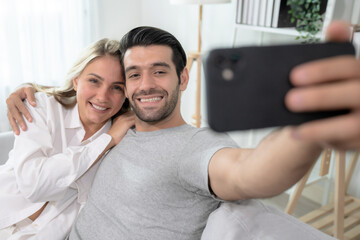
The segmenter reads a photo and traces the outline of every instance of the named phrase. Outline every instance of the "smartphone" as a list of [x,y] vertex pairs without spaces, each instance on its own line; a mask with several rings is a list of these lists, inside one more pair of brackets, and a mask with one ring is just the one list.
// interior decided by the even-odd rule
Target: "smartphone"
[[289,125],[297,125],[308,121],[335,116],[341,114],[345,114],[348,110],[298,113],[290,112],[285,105],[285,95],[293,87],[289,79],[289,74],[292,68],[302,63],[319,59],[341,55],[355,55],[354,46],[348,42],[346,43],[326,43],[281,45],[215,49],[209,52],[204,61],[208,124],[213,130],[222,132],[226,131],[256,129]]

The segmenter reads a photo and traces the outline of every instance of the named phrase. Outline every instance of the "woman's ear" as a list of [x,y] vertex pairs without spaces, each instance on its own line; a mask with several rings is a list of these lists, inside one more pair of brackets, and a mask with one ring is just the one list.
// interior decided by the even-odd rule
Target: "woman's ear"
[[189,80],[189,73],[187,67],[185,67],[181,73],[180,76],[180,90],[182,91],[186,90]]
[[78,79],[78,77],[77,77],[73,78],[73,80],[74,90],[77,91]]

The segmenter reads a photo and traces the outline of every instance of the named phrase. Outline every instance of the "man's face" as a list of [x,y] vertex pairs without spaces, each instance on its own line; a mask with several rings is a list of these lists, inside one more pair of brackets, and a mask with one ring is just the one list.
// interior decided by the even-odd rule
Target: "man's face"
[[155,45],[145,46],[147,47],[140,46],[132,47],[126,51],[124,58],[124,64],[126,80],[126,95],[129,99],[131,105],[138,118],[144,122],[155,123],[165,119],[172,115],[175,108],[180,114],[179,105],[179,98],[180,90],[185,90],[183,84],[179,84],[179,79],[176,73],[176,68],[172,60],[172,50],[169,46]]

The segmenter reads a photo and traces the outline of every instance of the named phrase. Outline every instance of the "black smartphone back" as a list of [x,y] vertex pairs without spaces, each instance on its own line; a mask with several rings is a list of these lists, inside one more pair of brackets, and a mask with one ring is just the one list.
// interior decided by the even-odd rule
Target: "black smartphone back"
[[242,130],[291,125],[297,125],[307,121],[334,116],[339,114],[343,114],[347,111],[335,111],[300,113],[294,113],[289,111],[285,106],[284,99],[287,92],[293,87],[289,80],[289,73],[293,67],[302,63],[318,59],[341,55],[354,55],[355,51],[352,43],[317,43],[315,44],[302,44],[248,47],[221,49],[216,49],[211,51],[206,58],[204,66],[206,83],[207,109],[209,126],[216,131],[221,131]]

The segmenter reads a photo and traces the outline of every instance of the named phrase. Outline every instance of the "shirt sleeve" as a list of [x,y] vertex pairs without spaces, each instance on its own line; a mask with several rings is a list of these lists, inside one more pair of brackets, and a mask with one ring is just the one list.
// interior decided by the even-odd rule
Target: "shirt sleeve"
[[179,172],[180,180],[184,188],[190,191],[200,195],[214,197],[210,190],[209,185],[208,167],[211,159],[215,153],[221,149],[226,148],[238,148],[238,146],[227,134],[221,133],[217,133],[207,128],[203,128],[198,131],[191,139],[183,151],[183,155],[179,167]]
[[104,150],[111,140],[111,136],[105,133],[86,145],[68,147],[57,153],[53,152],[54,146],[55,138],[61,136],[54,136],[54,126],[49,121],[55,121],[55,119],[51,119],[53,105],[49,104],[48,100],[41,99],[37,101],[38,106],[34,108],[29,105],[27,105],[34,120],[32,123],[28,123],[28,130],[15,137],[12,162],[16,179],[19,189],[27,199],[33,202],[55,201],[60,199],[66,192],[69,186],[88,170],[93,163]]

